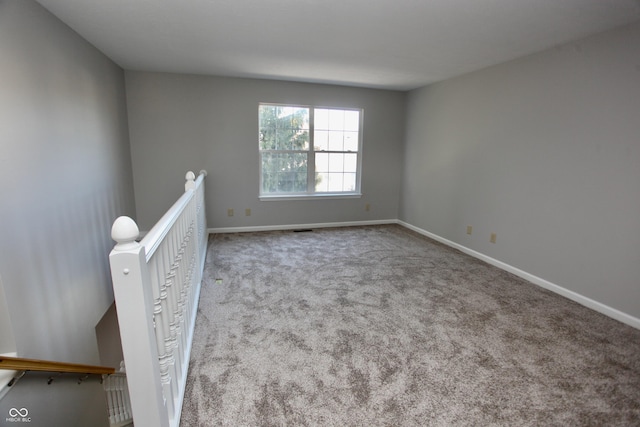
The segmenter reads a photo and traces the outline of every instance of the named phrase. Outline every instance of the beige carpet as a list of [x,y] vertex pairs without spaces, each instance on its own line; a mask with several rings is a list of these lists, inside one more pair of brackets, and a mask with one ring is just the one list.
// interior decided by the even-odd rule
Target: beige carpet
[[211,237],[198,314],[181,426],[393,426],[506,425],[519,426],[558,425],[640,425],[640,332],[475,259],[398,226],[317,229],[312,232],[276,232],[215,235]]

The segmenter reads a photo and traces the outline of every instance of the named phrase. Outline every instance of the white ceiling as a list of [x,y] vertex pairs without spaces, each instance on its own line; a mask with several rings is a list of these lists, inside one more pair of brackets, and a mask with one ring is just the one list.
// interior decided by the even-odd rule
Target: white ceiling
[[46,8],[125,69],[290,80],[407,90],[519,57],[612,28],[640,20],[640,0],[131,0],[37,0]]

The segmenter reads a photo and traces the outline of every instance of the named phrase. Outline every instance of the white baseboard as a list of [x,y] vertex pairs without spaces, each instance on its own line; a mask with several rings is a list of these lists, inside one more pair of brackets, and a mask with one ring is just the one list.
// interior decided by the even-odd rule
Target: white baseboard
[[269,231],[294,230],[301,229],[310,229],[338,227],[360,226],[373,225],[396,224],[399,222],[395,219],[391,219],[387,220],[356,221],[346,222],[321,223],[301,224],[292,224],[284,225],[262,226],[232,227],[208,228],[209,234],[216,233],[233,233],[246,232]]
[[635,328],[640,329],[640,319],[632,316],[594,300],[567,289],[493,258],[442,237],[402,221],[398,220],[396,223],[411,230],[430,238],[497,267],[524,279],[534,284],[558,294],[605,315]]

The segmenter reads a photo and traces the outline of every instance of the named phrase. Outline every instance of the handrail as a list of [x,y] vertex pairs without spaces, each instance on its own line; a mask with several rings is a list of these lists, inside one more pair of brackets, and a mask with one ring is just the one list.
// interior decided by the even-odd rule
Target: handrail
[[140,244],[145,247],[145,254],[147,262],[149,261],[167,234],[178,218],[176,214],[184,209],[192,196],[188,190],[194,190],[203,181],[207,174],[207,170],[201,170],[197,178],[194,173],[190,171],[186,175],[185,193],[180,197],[143,238],[140,240]]
[[115,368],[101,366],[89,365],[61,362],[2,356],[0,356],[0,369],[23,371],[38,371],[64,373],[80,373],[85,374],[108,375],[116,372]]

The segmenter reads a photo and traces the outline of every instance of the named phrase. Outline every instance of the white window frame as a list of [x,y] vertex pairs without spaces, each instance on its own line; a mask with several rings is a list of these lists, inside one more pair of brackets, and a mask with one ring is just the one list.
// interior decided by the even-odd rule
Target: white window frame
[[[359,198],[362,196],[361,189],[362,162],[363,140],[363,115],[364,111],[362,108],[344,107],[332,107],[309,105],[285,104],[266,102],[259,102],[259,108],[264,105],[269,106],[304,108],[309,109],[309,146],[307,150],[293,150],[289,152],[302,152],[307,154],[307,192],[301,192],[263,193],[263,168],[262,152],[280,152],[284,153],[288,150],[261,150],[258,143],[259,157],[259,200],[270,201],[286,200],[331,199]],[[359,113],[358,132],[358,140],[357,151],[341,151],[315,150],[314,144],[315,132],[315,109],[339,110],[344,111],[356,111]],[[325,192],[319,192],[315,191],[315,157],[316,153],[357,153],[356,179],[355,191]]]

